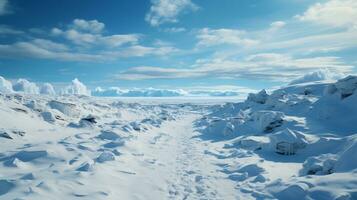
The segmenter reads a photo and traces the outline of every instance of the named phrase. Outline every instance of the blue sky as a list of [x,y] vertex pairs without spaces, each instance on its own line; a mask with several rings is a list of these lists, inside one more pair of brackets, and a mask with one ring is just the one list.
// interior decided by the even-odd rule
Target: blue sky
[[257,89],[283,84],[304,74],[322,68],[328,68],[332,73],[345,74],[356,73],[357,33],[357,4],[355,0],[222,0],[108,0],[104,1],[94,0],[0,0],[0,75],[10,79],[25,78],[35,82],[49,82],[59,85],[66,83],[75,78],[79,79],[91,88],[115,86],[125,88],[137,87],[174,88],[233,86]]

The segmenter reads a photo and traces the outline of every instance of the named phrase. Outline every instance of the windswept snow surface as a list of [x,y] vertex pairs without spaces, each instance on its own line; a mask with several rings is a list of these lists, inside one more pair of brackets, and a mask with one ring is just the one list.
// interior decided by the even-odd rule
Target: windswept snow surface
[[[197,102],[181,99],[167,101],[167,99],[129,99],[107,98],[84,96],[61,96],[23,94],[0,94],[0,199],[180,199],[351,199],[357,199],[357,125],[357,77],[350,76],[335,83],[308,83],[293,85],[268,93],[264,91],[250,96],[244,102],[232,103]],[[89,92],[82,88],[80,93]]]

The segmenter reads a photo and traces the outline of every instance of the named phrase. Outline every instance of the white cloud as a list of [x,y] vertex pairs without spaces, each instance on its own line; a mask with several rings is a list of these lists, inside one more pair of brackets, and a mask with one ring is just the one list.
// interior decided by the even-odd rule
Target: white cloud
[[75,51],[70,49],[66,46],[62,44],[53,42],[48,40],[36,39],[28,42],[17,42],[12,44],[6,45],[0,45],[0,57],[7,58],[20,58],[18,57],[27,58],[50,59],[54,60],[71,61],[98,62],[105,62],[112,61],[116,60],[120,58],[137,57],[150,56],[148,55],[157,56],[165,56],[178,50],[174,48],[169,46],[153,47],[149,47],[138,45],[131,46],[127,47],[117,50],[105,50],[97,52],[84,53]]
[[71,85],[68,86],[63,89],[62,88],[61,94],[66,95],[82,95],[89,96],[91,95],[91,91],[81,82],[76,78],[72,81]]
[[43,39],[35,39],[30,42],[40,48],[47,49],[45,50],[62,51],[67,51],[68,49],[68,47],[66,45],[59,43],[54,42],[49,40]]
[[165,68],[159,67],[145,66],[138,66],[140,67],[136,67],[130,68],[130,69],[114,76],[118,79],[129,80],[136,80],[155,79],[168,79],[183,78],[202,77],[209,74],[207,74],[196,69],[187,69]]
[[210,77],[219,78],[236,78],[259,79],[279,81],[289,81],[308,72],[323,68],[329,69],[335,73],[349,73],[353,71],[353,66],[347,65],[341,61],[339,57],[318,57],[296,58],[282,54],[264,53],[266,54],[257,54],[248,56],[242,60],[222,59],[200,60],[189,68],[169,68],[145,66],[135,67],[116,75],[117,79],[131,80],[154,79],[164,79]]
[[[27,58],[50,59],[56,60],[73,61],[85,61],[89,62],[98,61],[105,61],[114,58],[109,58],[102,55],[94,54],[90,54],[74,52],[66,51],[60,51],[62,46],[60,44],[48,42],[28,41],[30,42],[17,42],[12,44],[6,45],[0,45],[0,57],[13,58],[20,58],[18,57]],[[50,49],[50,46],[56,47],[54,49]]]
[[274,21],[276,22],[272,22],[270,25],[270,29],[273,30],[277,30],[285,26],[286,24],[286,22],[282,21]]
[[302,83],[318,81],[331,80],[337,80],[344,77],[345,75],[346,74],[335,73],[337,72],[332,73],[330,70],[326,69],[319,69],[319,70],[308,73],[296,79],[292,80],[289,84],[298,84]]
[[46,83],[42,84],[42,85],[40,89],[40,94],[51,95],[55,95],[56,93],[53,86],[51,86],[53,85],[49,83]]
[[164,56],[174,52],[178,51],[176,48],[168,46],[152,47],[148,47],[139,45],[135,45],[126,48],[120,51],[105,52],[105,55],[111,57],[139,57],[151,55],[162,56]]
[[75,19],[73,22],[72,28],[76,29],[76,30],[88,32],[95,33],[100,33],[104,30],[105,26],[105,24],[100,22],[96,20],[88,20],[88,21],[81,19]]
[[145,20],[151,24],[149,25],[155,26],[159,26],[160,24],[167,23],[173,23],[178,21],[177,16],[178,18],[178,15],[185,11],[190,10],[192,11],[197,10],[198,7],[190,0],[151,0],[152,4],[150,8],[150,10],[146,15]]
[[12,85],[12,83],[1,76],[0,77],[0,92],[3,93],[9,93],[13,92]]
[[270,50],[282,49],[287,50],[292,53],[295,52],[305,53],[326,52],[339,51],[344,49],[351,48],[357,46],[357,29],[348,29],[348,30],[323,33],[310,34],[305,36],[297,37],[286,39],[280,39],[276,36],[275,41],[271,41],[267,42],[263,45],[257,47],[257,49]]
[[161,30],[164,32],[170,33],[174,33],[185,32],[186,30],[186,29],[182,27],[173,27],[169,28],[165,28]]
[[24,33],[23,31],[17,30],[5,25],[0,25],[0,35],[19,35]]
[[9,8],[9,1],[7,0],[0,0],[0,15],[2,15],[10,13]]
[[323,3],[317,3],[311,6],[301,15],[298,15],[295,17],[302,21],[306,21],[321,24],[332,26],[341,27],[349,27],[353,25],[356,25],[357,21],[357,0],[329,0]]
[[212,46],[226,44],[235,45],[244,47],[245,46],[250,46],[255,45],[259,43],[259,41],[253,39],[249,39],[246,32],[242,30],[230,29],[216,29],[202,28],[198,33],[196,37],[199,40],[197,44],[199,46]]
[[39,88],[36,84],[25,79],[18,79],[18,81],[13,85],[13,89],[16,91],[21,92],[28,94],[39,94]]
[[87,21],[82,19],[75,19],[68,27],[68,29],[64,30],[57,28],[53,28],[51,32],[55,36],[62,36],[77,45],[92,46],[90,45],[96,46],[117,47],[121,46],[125,44],[136,44],[140,38],[140,34],[125,34],[119,35],[117,34],[105,36],[102,33],[105,27],[104,23],[99,22],[96,20]]

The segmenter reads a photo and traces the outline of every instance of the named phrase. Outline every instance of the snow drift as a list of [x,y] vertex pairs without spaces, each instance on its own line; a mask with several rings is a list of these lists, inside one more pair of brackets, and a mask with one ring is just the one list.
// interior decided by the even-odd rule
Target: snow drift
[[[356,179],[357,159],[352,159],[357,153],[357,125],[357,76],[348,76],[335,82],[330,81],[334,76],[324,70],[306,75],[300,79],[293,81],[291,85],[272,91],[268,94],[265,89],[255,94],[249,94],[246,100],[240,103],[231,103],[211,108],[211,113],[205,116],[196,122],[198,129],[201,133],[201,138],[223,143],[225,148],[218,149],[216,153],[208,152],[214,157],[228,159],[232,154],[236,154],[239,159],[247,165],[257,165],[257,160],[264,172],[258,173],[251,182],[244,173],[248,170],[243,170],[238,174],[236,169],[222,165],[223,171],[230,177],[237,181],[243,194],[250,194],[253,199],[356,199],[357,195],[356,190],[350,190],[350,187],[357,188],[355,181],[351,186],[351,179]],[[261,180],[270,184],[258,184],[256,180]],[[329,81],[315,82],[328,79]]]

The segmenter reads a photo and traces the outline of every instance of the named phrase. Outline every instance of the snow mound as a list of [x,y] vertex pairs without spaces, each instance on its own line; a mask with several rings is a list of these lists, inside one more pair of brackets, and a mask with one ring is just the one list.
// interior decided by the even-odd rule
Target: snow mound
[[44,83],[41,87],[40,92],[41,94],[50,95],[55,95],[56,93],[53,86],[49,83]]
[[98,117],[95,116],[90,114],[90,115],[87,116],[80,119],[78,123],[79,124],[71,122],[68,126],[70,127],[77,128],[93,128],[97,122]]
[[72,103],[67,103],[54,100],[53,100],[48,103],[48,104],[50,108],[57,110],[68,116],[78,116],[79,114],[79,110],[78,110],[76,105]]
[[103,147],[108,148],[114,148],[122,146],[126,143],[125,142],[124,140],[117,140],[119,141],[114,141],[104,144]]
[[115,160],[115,155],[111,152],[107,152],[107,151],[102,153],[96,158],[96,162],[103,163],[107,161],[111,161]]
[[355,139],[340,155],[340,156],[336,162],[336,171],[339,172],[343,172],[347,171],[356,170],[357,168],[357,159],[355,159],[357,154],[357,139]]
[[13,189],[14,189],[16,185],[12,182],[8,181],[10,180],[1,179],[0,182],[0,196],[1,196],[9,192]]
[[9,157],[5,158],[6,160],[15,158],[23,162],[29,162],[39,158],[46,157],[48,155],[47,151],[41,150],[37,151],[20,151]]
[[46,111],[44,112],[42,112],[41,115],[43,119],[44,120],[50,123],[54,123],[56,120],[55,116],[52,112]]
[[279,127],[283,124],[284,120],[283,121],[284,115],[284,113],[275,111],[268,111],[264,110],[262,111],[258,111],[253,113],[252,118],[257,124],[257,126],[261,131],[266,132],[272,132],[275,128]]
[[28,173],[21,177],[22,180],[35,180],[35,175],[34,177],[33,173]]
[[25,79],[20,79],[13,85],[13,89],[16,91],[21,92],[28,94],[38,94],[40,93],[40,89],[39,88],[36,84]]
[[308,193],[307,191],[309,188],[307,184],[303,183],[296,183],[298,184],[293,184],[276,193],[275,196],[279,199],[285,199],[296,200],[305,199]]
[[280,154],[289,155],[295,154],[297,150],[304,148],[308,143],[309,143],[307,138],[303,133],[296,131],[291,130],[287,128],[287,129],[278,132],[270,135],[269,137],[271,146],[274,151]]
[[337,81],[335,84],[330,85],[327,89],[326,93],[329,94],[333,94],[337,93],[340,94],[341,98],[342,99],[346,98],[352,95],[357,88],[357,76],[349,76],[347,77]]
[[208,133],[216,135],[230,136],[233,135],[234,131],[234,125],[230,122],[226,120],[222,119],[216,119],[212,121],[211,121],[208,127]]
[[333,73],[327,69],[320,69],[320,70],[313,72],[311,72],[290,82],[289,85],[299,84],[303,83],[319,81],[330,80],[336,80],[343,77],[343,76],[344,75],[340,74]]
[[93,165],[94,165],[93,161],[87,161],[89,162],[85,162],[80,165],[76,170],[76,171],[83,172],[87,172],[92,170],[93,169]]
[[1,76],[0,77],[0,92],[3,93],[12,93],[13,91],[11,82],[7,80]]
[[89,96],[91,95],[91,91],[81,82],[76,78],[75,78],[70,85],[66,87],[62,90],[61,94],[68,95],[80,95]]
[[120,139],[120,137],[117,133],[110,131],[102,131],[102,133],[96,137],[103,140],[115,140]]
[[301,171],[300,172],[301,175],[324,175],[333,173],[335,170],[335,165],[337,161],[337,156],[333,154],[321,154],[323,155],[313,157],[309,157],[303,164],[303,167]]

